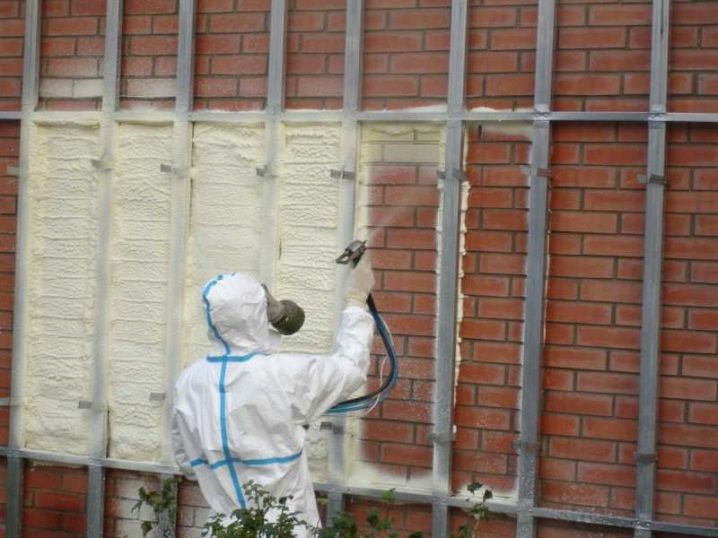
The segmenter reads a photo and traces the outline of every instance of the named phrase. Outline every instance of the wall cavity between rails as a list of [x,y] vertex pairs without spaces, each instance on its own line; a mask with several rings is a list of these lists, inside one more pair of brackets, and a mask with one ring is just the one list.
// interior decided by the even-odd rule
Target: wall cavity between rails
[[[435,172],[443,158],[443,126],[429,124],[369,125],[361,133],[358,207],[340,207],[340,179],[331,176],[341,160],[341,125],[337,123],[294,123],[279,126],[276,195],[269,208],[264,202],[268,181],[261,173],[267,136],[262,124],[197,123],[193,125],[186,272],[183,298],[182,364],[187,365],[210,351],[200,294],[202,284],[220,272],[245,271],[259,275],[262,251],[274,249],[274,295],[299,301],[308,313],[304,330],[282,343],[285,351],[324,352],[331,350],[337,320],[337,267],[333,260],[344,245],[339,244],[339,224],[345,211],[358,211],[357,237],[368,238],[376,251],[377,288],[399,347],[404,375],[394,396],[365,417],[352,420],[347,438],[352,456],[346,470],[351,483],[374,486],[407,486],[429,491],[432,375],[435,338],[439,183]],[[116,127],[115,158],[111,182],[112,215],[99,215],[97,162],[100,130],[96,124],[57,123],[35,126],[32,139],[30,199],[32,204],[30,240],[35,260],[31,269],[32,300],[29,319],[26,391],[28,448],[61,453],[88,454],[89,414],[80,402],[90,401],[91,352],[94,333],[97,231],[102,218],[109,218],[111,232],[108,347],[107,352],[108,456],[120,460],[162,463],[167,434],[161,396],[167,393],[165,353],[173,177],[164,166],[172,160],[172,125],[166,124],[119,123]],[[330,433],[313,426],[308,451],[315,480],[326,480]],[[275,243],[264,246],[266,214],[276,212]],[[382,439],[382,428],[407,430],[400,439]],[[379,383],[380,371],[373,366],[369,386]],[[404,450],[413,450],[410,460],[404,461]]]

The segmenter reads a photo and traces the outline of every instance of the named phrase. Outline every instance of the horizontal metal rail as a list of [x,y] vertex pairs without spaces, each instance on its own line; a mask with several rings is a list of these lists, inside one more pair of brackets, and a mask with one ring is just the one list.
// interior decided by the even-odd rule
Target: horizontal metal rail
[[[718,528],[712,528],[656,521],[639,521],[634,518],[607,515],[597,513],[536,507],[531,510],[533,517],[545,519],[626,528],[634,528],[640,524],[650,524],[655,531],[718,538]],[[108,468],[154,474],[173,475],[181,475],[180,470],[176,467],[147,462],[137,462],[105,458],[93,458],[85,456],[78,456],[26,449],[13,449],[5,446],[0,448],[0,456],[67,465],[85,466],[96,465]],[[477,500],[472,500],[468,495],[452,495],[438,499],[430,490],[426,492],[397,488],[394,495],[398,502],[430,505],[437,500],[456,508],[469,508],[476,504]],[[314,486],[317,491],[324,493],[339,492],[345,495],[381,499],[386,493],[386,489],[347,485],[337,485],[320,482],[315,482]],[[512,515],[518,512],[515,500],[495,498],[487,502],[487,506],[492,512]]]

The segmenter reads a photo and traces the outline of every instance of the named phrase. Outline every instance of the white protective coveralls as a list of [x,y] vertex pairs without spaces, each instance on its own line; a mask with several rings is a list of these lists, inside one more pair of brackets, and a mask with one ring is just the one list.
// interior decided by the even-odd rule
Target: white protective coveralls
[[[334,353],[322,355],[276,353],[280,336],[269,328],[265,290],[251,275],[234,273],[219,276],[207,283],[203,290],[203,299],[212,340],[220,349],[186,368],[176,383],[172,429],[172,438],[177,462],[188,477],[195,474],[205,499],[216,513],[228,514],[246,505],[242,484],[252,481],[262,486],[277,498],[292,496],[289,508],[310,525],[319,526],[319,517],[305,447],[306,431],[302,426],[316,420],[333,405],[347,398],[365,382],[374,325],[371,315],[359,306],[349,306],[343,311]],[[307,533],[300,528],[295,535],[304,537]]]

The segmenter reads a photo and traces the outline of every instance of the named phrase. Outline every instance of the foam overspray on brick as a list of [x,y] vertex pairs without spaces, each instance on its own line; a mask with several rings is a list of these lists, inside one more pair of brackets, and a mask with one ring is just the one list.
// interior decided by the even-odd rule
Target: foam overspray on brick
[[[359,185],[357,200],[357,227],[359,235],[370,239],[370,245],[381,249],[388,247],[380,244],[383,239],[372,238],[372,230],[388,227],[398,229],[409,225],[405,220],[409,211],[412,215],[415,208],[425,203],[413,198],[412,187],[436,188],[436,184],[430,174],[444,162],[444,126],[414,123],[410,124],[379,124],[367,125],[362,128],[358,179]],[[427,468],[415,467],[402,468],[401,472],[391,472],[389,467],[376,465],[367,460],[363,443],[369,420],[354,416],[349,420],[348,431],[350,436],[348,480],[350,484],[360,486],[409,489],[426,492],[432,489],[431,471]],[[407,188],[405,197],[395,209],[394,212],[374,214],[370,206],[382,203],[372,189],[372,167],[377,165],[397,167],[398,177],[384,178],[383,183],[397,189]],[[392,260],[376,261],[377,289],[382,289],[381,269],[392,269]],[[420,428],[426,428],[427,424],[409,411],[403,420]],[[416,437],[413,444],[399,445],[391,442],[386,445],[399,449],[404,446],[411,450],[422,442]],[[408,174],[419,174],[419,183],[413,184],[416,179]],[[391,419],[385,417],[381,420],[391,427]],[[435,274],[436,266],[428,269]],[[438,221],[432,226],[438,231]],[[400,358],[400,381],[402,375]],[[395,339],[404,337],[396,334]]]
[[26,267],[28,283],[28,316],[24,382],[25,436],[26,447],[72,454],[86,454],[89,435],[89,412],[78,408],[78,401],[91,399],[92,387],[91,381],[93,346],[95,330],[95,298],[97,274],[98,190],[96,171],[91,162],[99,154],[99,130],[96,124],[37,125],[32,131],[28,195],[30,265]]
[[165,337],[167,329],[167,274],[169,263],[169,246],[171,203],[170,195],[172,176],[159,170],[171,154],[172,127],[167,125],[124,124],[119,127],[116,168],[113,179],[110,326],[109,344],[108,393],[110,416],[110,456],[123,459],[156,460],[161,456],[164,410],[162,402],[150,401],[149,394],[165,392]]
[[256,174],[256,168],[262,165],[264,157],[264,126],[232,126],[199,123],[194,128],[190,227],[185,291],[185,363],[195,361],[210,351],[206,320],[201,301],[201,288],[206,281],[220,273],[239,271],[259,275],[259,266],[262,255],[262,225],[266,219],[263,213],[262,198],[265,180]]

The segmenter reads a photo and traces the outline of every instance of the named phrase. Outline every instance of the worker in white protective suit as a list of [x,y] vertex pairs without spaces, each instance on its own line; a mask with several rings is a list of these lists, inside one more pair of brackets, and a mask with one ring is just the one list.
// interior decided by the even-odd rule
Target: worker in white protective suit
[[[374,326],[373,318],[366,310],[366,300],[374,281],[367,255],[348,277],[345,306],[336,338],[335,350],[329,354],[318,355],[277,352],[281,336],[271,328],[268,316],[268,300],[271,308],[277,304],[266,289],[251,275],[235,273],[218,276],[207,283],[203,290],[203,300],[212,339],[219,349],[185,369],[176,383],[172,430],[175,457],[185,475],[198,481],[204,497],[214,512],[228,515],[237,509],[248,507],[242,485],[250,481],[265,487],[273,497],[293,497],[288,503],[290,511],[299,512],[299,519],[313,526],[321,526],[305,449],[306,430],[303,426],[313,422],[335,404],[346,399],[365,382]],[[309,536],[305,528],[296,530],[296,537]]]

